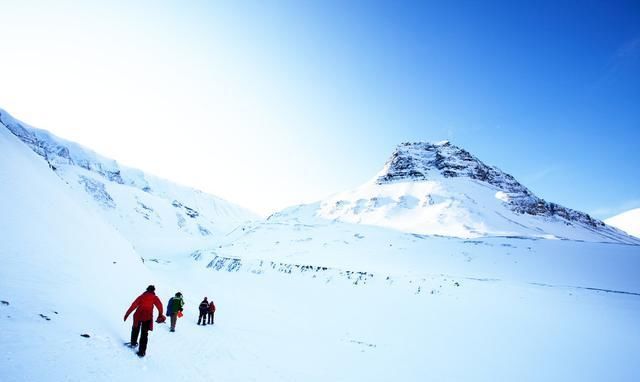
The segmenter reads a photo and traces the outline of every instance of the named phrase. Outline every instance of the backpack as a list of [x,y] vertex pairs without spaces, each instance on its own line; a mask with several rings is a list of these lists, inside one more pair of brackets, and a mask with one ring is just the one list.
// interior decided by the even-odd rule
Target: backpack
[[171,297],[171,301],[170,299],[169,302],[171,305],[171,311],[174,313],[179,312],[184,304],[184,299],[183,301],[182,297]]

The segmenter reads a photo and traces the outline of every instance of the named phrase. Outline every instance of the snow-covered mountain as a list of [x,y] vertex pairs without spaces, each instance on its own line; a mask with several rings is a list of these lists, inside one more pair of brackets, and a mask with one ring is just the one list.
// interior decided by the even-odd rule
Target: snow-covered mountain
[[606,219],[605,223],[609,225],[617,228],[627,233],[636,237],[640,238],[640,208],[636,208]]
[[259,218],[254,213],[215,196],[147,174],[139,170],[119,165],[115,160],[104,157],[80,145],[57,137],[49,132],[31,127],[13,118],[5,111],[0,109],[0,130],[5,127],[48,163],[49,168],[77,192],[78,197],[93,208],[122,233],[140,253],[146,256],[155,256],[162,253],[174,253],[208,246],[219,237],[244,222]]
[[370,181],[355,189],[337,194],[320,203],[318,215],[327,219],[386,227],[412,233],[470,238],[493,236],[514,236],[540,238],[632,243],[639,243],[636,239],[585,214],[539,198],[514,178],[496,167],[488,166],[465,150],[445,141],[438,143],[404,143],[398,146],[380,172]]
[[[18,122],[1,113],[0,149],[0,381],[123,381],[127,380],[242,381],[476,381],[519,380],[637,381],[640,334],[636,327],[640,303],[640,247],[629,237],[573,211],[547,205],[529,210],[529,200],[511,204],[525,193],[503,174],[480,180],[482,170],[449,164],[444,170],[416,166],[406,173],[391,163],[358,195],[348,191],[341,198],[287,208],[262,221],[242,222],[246,213],[216,198],[123,167],[84,148]],[[175,333],[159,323],[151,334],[146,358],[139,359],[121,343],[128,340],[131,322],[121,320],[128,305],[149,284],[154,284],[163,303],[178,290],[185,294],[186,308]],[[461,238],[418,233],[424,222],[398,212],[413,209],[417,216],[441,203],[442,220],[429,226]],[[198,305],[204,295],[216,301],[216,325],[197,327]],[[341,200],[344,216],[323,216]],[[514,222],[502,217],[479,224],[497,211]],[[549,235],[590,240],[548,240]],[[454,171],[461,176],[446,176],[444,171]],[[203,236],[198,224],[211,233]],[[382,219],[370,221],[375,211]],[[456,225],[455,216],[467,219]],[[411,224],[402,226],[403,215]]]
[[[268,360],[286,375],[275,379],[391,381],[395,380],[490,381],[499,380],[612,380],[635,381],[640,371],[629,355],[640,351],[636,317],[640,307],[640,247],[633,239],[616,232],[623,240],[611,240],[595,231],[592,240],[552,240],[540,235],[525,235],[520,229],[517,236],[481,236],[473,239],[420,234],[371,224],[360,224],[321,216],[321,202],[287,208],[269,217],[266,221],[246,224],[231,232],[218,248],[193,252],[193,263],[209,272],[225,298],[225,304],[258,305],[267,318],[260,317],[259,323],[246,322],[260,334],[268,332],[282,346],[276,351],[282,355]],[[260,293],[231,291],[231,285],[240,280],[245,286],[256,285]],[[549,219],[551,229],[561,218],[550,216],[532,216],[528,219]],[[566,229],[590,231],[575,222]],[[307,357],[300,357],[290,348],[303,349]],[[314,366],[316,360],[328,372],[318,372]],[[157,266],[169,275],[171,264]],[[278,362],[283,358],[296,360],[285,365]],[[489,186],[478,185],[475,196]],[[251,316],[249,309],[239,317]],[[509,209],[497,203],[489,206]],[[354,344],[353,350],[341,343]]]
[[565,285],[638,293],[640,286],[635,280],[636,268],[640,261],[640,241],[583,213],[540,199],[511,176],[494,167],[489,167],[467,152],[447,142],[401,144],[375,178],[354,190],[341,193],[319,202],[291,207],[273,214],[265,220],[248,223],[229,233],[217,249],[195,252],[192,256],[210,268],[234,271],[242,268],[257,273],[277,269],[305,271],[327,268],[344,275],[359,274],[382,276],[437,273],[497,280],[517,280],[546,285]]

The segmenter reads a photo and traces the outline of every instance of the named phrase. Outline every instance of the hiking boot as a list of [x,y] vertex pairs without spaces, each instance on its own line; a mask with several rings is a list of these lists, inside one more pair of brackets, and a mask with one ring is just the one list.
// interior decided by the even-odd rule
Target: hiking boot
[[145,353],[141,353],[139,350],[137,353],[136,351],[136,355],[137,355],[141,358],[145,356]]

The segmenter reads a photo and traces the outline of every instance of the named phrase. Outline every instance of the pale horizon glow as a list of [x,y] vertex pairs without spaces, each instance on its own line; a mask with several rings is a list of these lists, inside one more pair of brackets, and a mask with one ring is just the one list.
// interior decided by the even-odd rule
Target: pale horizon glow
[[[205,2],[43,2],[27,0],[0,5],[3,21],[0,25],[4,57],[0,65],[0,106],[21,121],[83,145],[122,164],[219,196],[264,216],[291,205],[313,202],[367,182],[380,170],[396,145],[402,142],[450,140],[488,163],[509,172],[541,197],[603,218],[623,210],[639,206],[638,181],[625,176],[636,168],[640,160],[633,148],[640,120],[636,106],[640,32],[613,32],[613,25],[588,62],[567,47],[585,55],[594,42],[578,40],[560,19],[548,21],[557,33],[558,44],[535,50],[548,29],[514,34],[513,41],[502,41],[500,30],[473,30],[474,22],[481,22],[476,9],[452,10],[443,5],[408,5],[404,8],[388,3],[342,5],[334,2],[308,4],[236,2],[209,4]],[[587,151],[597,142],[610,152],[631,152],[626,161],[611,157],[596,158]],[[601,25],[586,17],[574,22],[597,38]],[[440,14],[458,17],[452,26],[436,22],[447,18]],[[513,12],[512,18],[496,17],[518,25],[520,16]],[[526,45],[530,60],[520,58],[522,47]],[[532,140],[548,135],[542,143],[532,146]],[[548,67],[534,62],[542,57],[550,63]],[[617,132],[602,137],[602,128]],[[626,101],[606,104],[617,97]],[[575,58],[584,68],[576,70]],[[597,192],[607,187],[609,194]]]
[[[156,13],[154,23],[137,23],[144,11],[136,8],[123,12],[106,7],[92,7],[76,10],[83,17],[76,19],[68,8],[38,5],[37,9],[20,4],[13,11],[13,20],[28,19],[40,28],[23,28],[17,23],[0,26],[1,33],[8,37],[10,29],[20,30],[20,37],[5,42],[5,51],[19,52],[20,60],[3,63],[2,84],[3,90],[1,107],[24,122],[85,146],[122,164],[216,195],[264,215],[295,204],[313,202],[341,189],[313,157],[304,164],[305,144],[295,145],[306,138],[297,133],[297,127],[310,124],[301,114],[305,106],[298,104],[296,87],[266,62],[257,70],[247,52],[252,47],[232,45],[229,35],[233,28],[200,42],[199,28],[223,28],[224,15],[220,17],[221,26],[211,25],[202,20],[174,20],[175,14]],[[302,181],[292,183],[291,178],[310,176],[309,171],[315,171],[326,180],[321,184]],[[330,149],[327,140],[319,130],[307,137]],[[170,30],[163,27],[175,21],[184,23],[185,30]],[[118,21],[124,28],[112,29]],[[272,70],[275,78],[264,76]]]

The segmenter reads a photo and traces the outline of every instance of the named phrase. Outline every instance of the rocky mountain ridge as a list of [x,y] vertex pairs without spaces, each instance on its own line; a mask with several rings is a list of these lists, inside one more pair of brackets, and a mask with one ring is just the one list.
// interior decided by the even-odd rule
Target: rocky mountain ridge
[[440,177],[449,178],[464,177],[489,184],[504,192],[500,196],[508,207],[516,213],[550,217],[557,216],[571,222],[578,222],[594,228],[600,228],[606,226],[603,222],[593,218],[588,214],[565,207],[555,203],[548,202],[536,196],[527,188],[520,183],[511,175],[494,166],[489,166],[465,150],[454,145],[447,141],[437,143],[419,142],[406,142],[398,145],[382,171],[378,176],[376,182],[381,185],[397,182],[412,182],[432,179]]

